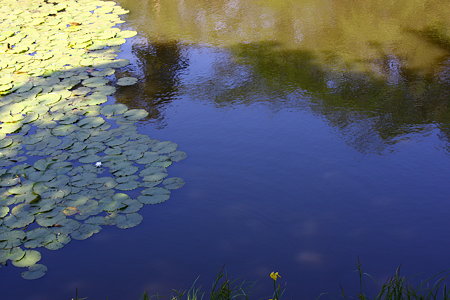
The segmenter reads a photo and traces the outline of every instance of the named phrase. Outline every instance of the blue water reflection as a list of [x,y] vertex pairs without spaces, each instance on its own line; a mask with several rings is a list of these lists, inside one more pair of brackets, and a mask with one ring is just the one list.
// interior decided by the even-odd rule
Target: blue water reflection
[[[137,76],[141,81],[137,87],[127,87],[118,91],[117,100],[134,108],[146,108],[152,116],[139,129],[157,139],[176,141],[189,155],[188,159],[170,167],[170,174],[187,180],[184,188],[173,192],[169,202],[143,209],[144,221],[139,227],[123,231],[105,228],[101,234],[82,242],[74,242],[62,250],[44,254],[48,275],[37,281],[25,282],[18,277],[19,271],[11,268],[2,268],[2,299],[41,300],[66,299],[74,295],[75,288],[91,299],[138,299],[142,292],[166,294],[172,289],[188,288],[198,275],[200,285],[208,286],[218,270],[225,264],[230,273],[254,282],[253,295],[258,299],[269,298],[272,284],[267,275],[274,270],[279,271],[287,283],[287,299],[313,299],[325,291],[331,299],[339,294],[339,283],[353,291],[359,282],[354,272],[356,259],[360,257],[365,269],[378,281],[384,280],[401,263],[406,274],[429,276],[450,267],[448,230],[450,157],[448,151],[447,95],[442,87],[448,86],[448,65],[440,74],[441,81],[431,81],[440,88],[436,103],[425,103],[422,119],[419,110],[405,111],[408,100],[393,108],[387,103],[355,106],[352,96],[367,88],[379,89],[379,85],[395,87],[386,94],[400,93],[396,100],[404,96],[397,88],[402,80],[394,70],[387,82],[370,81],[368,86],[358,85],[361,90],[351,94],[353,86],[340,85],[343,91],[333,92],[338,86],[335,79],[312,82],[304,87],[287,75],[284,79],[276,69],[257,72],[259,62],[227,49],[170,42],[158,44],[141,35],[128,45],[122,55],[133,59],[133,66],[121,72]],[[395,70],[395,60],[387,63]],[[325,93],[322,84],[332,92]]]

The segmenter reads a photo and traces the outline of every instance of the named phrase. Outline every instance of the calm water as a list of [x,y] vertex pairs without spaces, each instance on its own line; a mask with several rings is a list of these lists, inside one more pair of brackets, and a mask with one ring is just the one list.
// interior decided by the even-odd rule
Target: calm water
[[154,138],[177,142],[190,158],[169,168],[170,175],[184,178],[187,184],[163,204],[143,208],[144,221],[140,226],[127,230],[106,228],[89,240],[73,242],[62,250],[43,253],[44,262],[49,268],[48,274],[38,281],[23,281],[17,268],[1,268],[1,300],[44,300],[69,299],[77,288],[90,299],[135,300],[143,292],[166,294],[173,288],[188,288],[198,275],[201,285],[207,286],[223,264],[230,273],[254,282],[253,295],[258,299],[269,299],[272,281],[266,275],[274,270],[279,271],[287,283],[287,299],[312,299],[327,291],[330,299],[339,294],[339,283],[351,291],[356,288],[358,279],[354,269],[358,255],[366,271],[381,282],[401,263],[405,274],[423,278],[449,268],[450,158],[450,5],[448,1],[311,1],[307,0],[275,1],[121,0],[121,4],[131,12],[125,25],[141,33],[124,46],[122,56],[132,59],[133,65],[121,72],[139,77],[139,85],[120,89],[115,98],[131,107],[148,109],[152,116],[139,128]]

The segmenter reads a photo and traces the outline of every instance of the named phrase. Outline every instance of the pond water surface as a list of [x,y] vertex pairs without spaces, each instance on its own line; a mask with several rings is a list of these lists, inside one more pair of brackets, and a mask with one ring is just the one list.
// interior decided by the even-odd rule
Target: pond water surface
[[151,116],[139,126],[141,131],[156,139],[175,141],[189,158],[170,167],[170,175],[185,178],[186,186],[172,193],[171,199],[164,204],[143,208],[143,224],[128,230],[106,228],[99,235],[44,255],[49,273],[37,281],[23,281],[14,268],[2,268],[2,299],[40,300],[67,299],[74,295],[75,288],[90,299],[136,299],[144,292],[166,294],[172,289],[188,288],[198,276],[200,285],[207,286],[223,264],[230,274],[254,282],[252,292],[256,299],[270,299],[271,283],[268,273],[278,270],[287,284],[286,299],[315,299],[320,293],[328,293],[331,300],[340,293],[339,284],[354,292],[358,282],[354,264],[359,256],[365,270],[380,283],[401,264],[404,274],[424,278],[450,268],[449,248],[450,175],[450,3],[442,0],[366,1],[308,0],[276,1],[120,0],[120,4],[131,11],[124,26],[138,31],[139,35],[126,43],[120,56],[132,59],[132,65],[120,72],[140,78],[136,86],[119,88],[115,100],[132,108],[145,108]]

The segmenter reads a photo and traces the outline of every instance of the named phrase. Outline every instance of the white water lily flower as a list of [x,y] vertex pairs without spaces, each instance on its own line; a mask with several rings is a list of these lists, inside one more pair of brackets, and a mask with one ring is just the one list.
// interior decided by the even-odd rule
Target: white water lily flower
[[97,167],[101,167],[102,165],[102,163],[100,162],[96,162],[95,165]]

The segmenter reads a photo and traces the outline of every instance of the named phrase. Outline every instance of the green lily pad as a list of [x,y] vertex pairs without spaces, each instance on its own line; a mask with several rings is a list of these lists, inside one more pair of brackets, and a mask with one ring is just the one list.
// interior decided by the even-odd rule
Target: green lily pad
[[71,233],[71,237],[74,239],[78,240],[82,240],[86,239],[90,237],[94,234],[99,232],[101,229],[101,227],[97,225],[89,224],[82,224],[77,230]]
[[178,189],[184,186],[185,183],[183,179],[181,178],[176,177],[172,177],[172,178],[165,179],[162,183],[164,187],[165,188],[170,190],[177,189]]
[[172,142],[168,141],[163,141],[165,142],[160,142],[155,145],[152,147],[152,151],[159,152],[157,153],[164,154],[173,152],[177,149],[178,145]]
[[4,123],[0,125],[0,133],[10,134],[15,132],[19,130],[22,126],[23,124],[20,122],[16,122],[18,123]]
[[[15,247],[11,248],[5,249],[0,249],[0,264],[2,264],[6,262],[8,260],[13,260],[11,261],[18,260],[19,260],[25,256],[25,251],[19,247]],[[1,245],[1,241],[0,243]]]
[[11,215],[5,218],[3,224],[8,227],[13,229],[17,228],[21,228],[26,226],[32,223],[35,219],[33,215],[23,215],[17,216]]
[[26,250],[25,253],[25,255],[19,260],[12,261],[12,264],[17,267],[29,267],[34,265],[39,261],[41,260],[41,255],[38,251],[32,250]]
[[171,153],[169,153],[170,160],[174,162],[178,162],[187,158],[187,154],[185,152],[181,151],[175,151]]
[[45,275],[47,271],[47,267],[45,265],[39,264],[35,264],[31,266],[30,266],[27,271],[21,273],[22,278],[29,280],[39,279]]
[[124,113],[123,116],[128,120],[136,121],[139,120],[146,118],[148,116],[148,112],[142,109],[131,109]]
[[143,177],[143,181],[160,181],[164,179],[164,178],[168,176],[168,174],[164,172],[160,172],[162,173],[156,173],[149,175]]
[[71,241],[71,239],[69,235],[64,233],[58,232],[55,237],[55,238],[45,245],[45,249],[46,248],[50,250],[57,250],[62,248]]
[[159,157],[158,153],[154,152],[148,152],[144,153],[143,157],[135,161],[138,163],[141,164],[149,164],[153,162],[158,160],[159,158]]
[[70,134],[75,131],[78,127],[70,124],[71,125],[61,125],[56,127],[51,130],[52,134],[56,136],[66,136]]
[[82,128],[88,128],[86,129],[98,127],[99,126],[106,122],[105,121],[103,118],[99,117],[87,117],[77,122],[77,125]]
[[133,190],[139,187],[139,183],[135,181],[128,181],[130,182],[122,183],[118,184],[115,188],[118,190],[128,191]]
[[112,116],[121,114],[125,113],[128,109],[125,105],[121,104],[115,104],[111,105],[107,105],[103,106],[100,112],[105,115],[108,116]]
[[106,96],[111,95],[112,95],[116,92],[116,88],[112,86],[102,86],[95,88],[94,93],[98,93]]
[[129,38],[134,37],[137,33],[136,31],[128,30],[124,30],[120,31],[117,35],[118,37],[125,38]]
[[136,84],[138,81],[138,79],[133,77],[124,77],[122,78],[121,78],[117,81],[117,85],[122,86],[128,86]]
[[93,105],[91,106],[102,104],[106,102],[107,102],[107,97],[105,94],[98,92],[96,92],[86,97],[83,102],[84,104]]
[[79,162],[84,163],[94,163],[99,161],[103,158],[97,155],[94,154],[92,155],[85,156],[79,159]]
[[0,208],[0,218],[4,218],[9,212],[9,207],[5,206],[1,207]]
[[170,197],[170,191],[164,188],[158,187],[153,187],[151,188],[145,189],[141,192],[143,196],[139,196],[138,199],[141,203],[146,204],[155,204],[163,202],[169,199]]
[[11,139],[2,139],[4,140],[0,140],[0,149],[3,148],[9,147],[13,142],[13,140]]
[[109,80],[103,77],[92,77],[82,81],[82,84],[87,87],[97,87],[102,86],[108,83],[109,81]]
[[137,213],[132,213],[130,214],[118,215],[116,219],[116,226],[121,229],[125,229],[134,227],[138,225],[142,222],[143,219],[141,215]]
[[113,174],[116,176],[128,176],[136,173],[139,169],[138,167],[128,164],[124,163],[124,164],[114,166],[110,168],[113,169]]
[[100,71],[94,71],[90,73],[92,76],[101,77],[113,75],[115,73],[115,69],[111,68],[107,68]]

